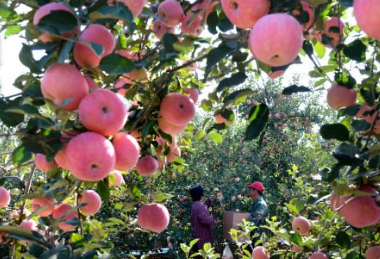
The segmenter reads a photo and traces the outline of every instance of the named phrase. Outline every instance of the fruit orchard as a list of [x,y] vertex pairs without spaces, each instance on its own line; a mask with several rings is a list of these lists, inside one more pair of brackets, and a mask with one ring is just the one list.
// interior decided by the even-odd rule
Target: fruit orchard
[[[200,182],[213,199],[213,212],[219,224],[224,210],[249,210],[250,202],[244,192],[244,184],[261,179],[268,187],[269,217],[263,234],[252,243],[238,243],[234,251],[237,258],[312,258],[380,259],[380,233],[379,184],[380,180],[379,117],[379,78],[380,0],[195,0],[74,0],[60,1],[38,0],[0,0],[0,23],[6,37],[18,37],[24,42],[18,58],[30,71],[20,75],[14,83],[21,93],[0,98],[1,141],[0,210],[2,217],[0,228],[1,254],[4,258],[126,258],[131,250],[138,248],[149,250],[167,245],[178,259],[198,255],[203,258],[221,258],[221,239],[213,246],[207,243],[201,251],[189,251],[194,243],[186,217],[189,213],[188,188]],[[301,85],[295,77],[289,86],[277,79],[291,67],[310,61],[315,67],[302,77],[310,78],[310,85]],[[256,227],[246,224],[230,231],[235,240]],[[321,105],[317,93],[327,88],[326,109]]]

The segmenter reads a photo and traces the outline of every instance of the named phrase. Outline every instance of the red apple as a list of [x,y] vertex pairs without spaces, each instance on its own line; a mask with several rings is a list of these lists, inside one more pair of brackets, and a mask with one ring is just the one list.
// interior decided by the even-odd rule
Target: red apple
[[249,29],[253,27],[258,20],[269,12],[271,3],[269,0],[221,0],[222,7],[224,12],[230,21],[239,28],[244,29]]
[[[75,61],[82,67],[97,67],[99,64],[101,59],[106,56],[112,53],[115,47],[116,43],[114,37],[110,31],[105,27],[99,24],[91,24],[83,31],[80,37],[80,41],[75,43],[73,53]],[[94,43],[103,46],[103,51],[99,56],[91,47],[90,43]]]
[[10,194],[8,190],[1,186],[0,187],[0,208],[4,208],[8,206],[11,200],[11,198]]
[[164,205],[155,203],[150,203],[152,204],[147,204],[142,206],[138,211],[138,224],[139,224],[141,228],[154,232],[159,233],[163,232],[167,227],[169,223],[170,219],[170,215],[168,210],[167,209]]
[[56,165],[54,160],[49,162],[48,160],[47,162],[46,156],[43,154],[39,154],[41,153],[37,154],[36,154],[34,163],[35,163],[36,168],[44,172],[47,172]]
[[302,235],[307,235],[309,232],[311,228],[310,222],[305,218],[300,216],[295,218],[292,223],[292,229],[297,232],[298,232]]
[[268,254],[266,252],[264,247],[262,246],[258,246],[254,248],[252,252],[252,259],[268,259],[270,258]]
[[155,174],[159,167],[157,160],[152,156],[148,156],[145,156],[139,159],[137,163],[136,168],[137,173],[143,176],[150,176],[154,174]]
[[176,93],[170,93],[164,97],[161,103],[160,110],[163,119],[170,124],[178,127],[183,126],[189,123],[195,116],[195,106],[193,101],[187,96],[182,94]]
[[115,151],[110,141],[101,135],[93,132],[85,132],[75,137],[68,143],[66,151],[66,161],[72,174],[79,179],[85,181],[99,181],[106,177],[115,166],[116,158]]
[[35,221],[31,219],[27,220],[23,220],[20,224],[20,228],[21,227],[34,231],[38,231],[37,225],[36,221]]
[[123,175],[121,174],[122,173],[116,170],[114,170],[108,175],[113,177],[113,181],[112,182],[109,178],[109,186],[112,187],[117,187],[124,183]]
[[336,84],[332,86],[332,87],[328,89],[327,96],[327,102],[328,104],[332,109],[337,110],[343,107],[349,107],[355,105],[357,100],[357,93],[354,89],[349,89],[346,87]]
[[166,33],[174,33],[174,28],[172,29],[167,26],[160,20],[154,20],[153,25],[153,29],[152,27],[153,32],[158,39],[162,39],[162,38],[165,34]]
[[160,4],[158,8],[158,15],[164,24],[169,27],[174,27],[181,23],[181,22],[185,16],[184,13],[183,9],[179,2],[175,0],[166,0]]
[[86,190],[81,193],[79,198],[78,201],[79,204],[86,204],[78,209],[80,210],[80,211],[87,215],[93,215],[97,213],[100,209],[102,204],[102,202],[101,198],[98,193],[92,190]]
[[113,135],[122,129],[127,120],[128,112],[128,107],[121,95],[105,89],[101,89],[88,94],[81,102],[79,108],[79,117],[86,128],[94,132],[107,136]]
[[310,259],[328,259],[328,257],[323,253],[319,251],[320,252],[316,252],[312,254],[309,258]]
[[44,98],[52,100],[56,105],[67,111],[72,111],[77,109],[81,100],[88,94],[89,88],[85,78],[78,69],[71,65],[67,64],[58,64],[58,63],[50,66],[45,72],[42,79],[41,84],[41,90]]
[[196,18],[194,18],[192,17],[196,14],[190,13],[189,12],[183,20],[182,19],[181,29],[182,33],[186,35],[197,36],[199,36],[202,32],[203,31],[202,24],[202,17],[198,15]]
[[[61,221],[68,221],[71,219],[75,218],[79,218],[78,215],[77,211],[71,209],[73,209],[73,207],[71,205],[67,204],[61,204],[54,208],[53,213],[53,217],[54,219],[58,219]],[[61,222],[58,226],[61,230],[66,231],[72,231],[77,227],[68,223]],[[70,210],[73,210],[70,212],[67,215],[67,212]]]
[[[142,11],[144,6],[146,5],[147,1],[148,0],[116,0],[117,2],[121,2],[125,4],[130,11],[131,11],[134,18],[136,18],[140,15]],[[113,0],[109,0],[109,4],[111,2],[113,2]]]
[[181,126],[176,126],[171,124],[166,121],[161,117],[159,118],[158,119],[158,124],[161,130],[166,133],[169,134],[173,135],[177,135],[181,133],[186,129],[187,125]]
[[366,259],[380,259],[380,246],[375,246],[368,248],[366,252]]
[[[302,24],[303,29],[304,31],[308,31],[311,27],[313,25],[314,19],[314,13],[312,9],[308,3],[303,1],[301,3],[303,12],[307,12],[309,17],[308,21],[304,24]],[[297,10],[295,10],[294,12],[293,10],[293,15],[301,15],[301,12]]]
[[140,155],[140,148],[138,143],[136,139],[132,136],[126,133],[120,132],[115,134],[112,140],[112,143],[114,147],[116,155],[116,160],[115,169],[123,171],[132,169],[137,163],[138,159]]
[[[321,42],[325,47],[332,48],[336,46],[339,42],[342,37],[344,36],[343,33],[345,26],[345,24],[337,17],[332,17],[325,22],[324,26],[324,30],[323,32],[316,35],[317,40]],[[329,38],[331,42],[326,44],[323,40],[323,34],[324,35]],[[337,32],[330,30],[334,27],[336,27],[336,29],[340,30],[340,33],[335,33]]]
[[302,28],[298,21],[293,17],[287,14],[277,13],[266,15],[259,19],[251,31],[249,38],[249,48],[252,54],[260,61],[268,65],[276,67],[287,65],[294,61],[302,47],[303,43],[303,33]]
[[39,198],[34,198],[32,201],[31,205],[33,209],[34,212],[42,207],[45,207],[45,209],[38,214],[38,215],[42,217],[46,217],[52,214],[55,206],[55,202],[56,202],[52,197],[46,196],[47,197]]
[[380,32],[378,29],[380,26],[380,20],[376,18],[380,16],[380,11],[379,4],[378,0],[354,0],[353,4],[354,14],[357,24],[360,28],[362,30],[371,38],[378,40],[380,40]]

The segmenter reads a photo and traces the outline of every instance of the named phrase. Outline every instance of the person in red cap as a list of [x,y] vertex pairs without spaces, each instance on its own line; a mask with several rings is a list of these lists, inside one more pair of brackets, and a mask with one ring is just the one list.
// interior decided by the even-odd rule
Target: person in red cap
[[[266,202],[263,198],[262,195],[264,190],[264,186],[261,182],[257,181],[256,181],[249,185],[246,185],[247,188],[249,188],[248,196],[252,198],[253,202],[251,210],[251,217],[247,220],[255,224],[254,225],[259,227],[265,223],[265,218],[267,217],[268,211],[268,207]],[[259,234],[261,234],[261,231],[259,231]]]

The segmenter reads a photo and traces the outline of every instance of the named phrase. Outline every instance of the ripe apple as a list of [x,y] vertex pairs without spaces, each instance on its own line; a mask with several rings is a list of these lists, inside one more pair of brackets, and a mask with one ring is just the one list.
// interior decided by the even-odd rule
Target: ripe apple
[[67,64],[58,64],[58,63],[50,66],[45,72],[42,79],[41,84],[41,90],[44,98],[52,100],[55,104],[61,108],[66,111],[72,111],[77,109],[81,100],[88,94],[89,88],[85,78],[78,69],[71,65]]
[[164,24],[169,27],[174,27],[181,23],[185,16],[184,11],[182,7],[178,1],[172,0],[166,0],[160,4],[158,8],[158,15]]
[[100,209],[102,204],[102,202],[101,198],[97,192],[92,190],[86,190],[81,193],[79,198],[78,201],[79,204],[87,204],[79,208],[80,211],[87,215],[93,215],[97,213]]
[[202,18],[205,16],[206,21],[208,16],[211,13],[214,7],[218,2],[219,1],[207,0],[203,0],[203,1],[195,5],[192,9],[195,13],[196,12],[199,10],[201,10],[199,14]]
[[112,143],[114,147],[116,156],[116,160],[115,169],[123,171],[129,170],[133,168],[137,164],[140,153],[140,148],[138,143],[136,139],[132,136],[126,133],[120,132],[116,133],[112,139]]
[[54,160],[57,165],[63,169],[68,169],[68,165],[66,163],[65,153],[66,153],[67,144],[65,144],[57,153],[55,156]]
[[[190,13],[189,12],[183,20],[182,19],[181,30],[184,35],[199,36],[202,32],[203,31],[202,24],[202,17],[198,15],[196,18],[194,18],[192,17],[196,14]],[[190,20],[190,24],[189,22]]]
[[378,40],[380,40],[380,32],[378,29],[380,26],[380,20],[375,18],[380,16],[380,8],[378,8],[379,1],[375,0],[354,0],[353,6],[354,14],[357,24],[360,28],[362,30],[371,38]]
[[189,123],[195,116],[195,112],[196,112],[194,103],[192,99],[186,95],[177,93],[168,93],[163,99],[161,103],[160,110],[161,115],[164,120],[172,125],[179,127],[179,126],[183,126]]
[[152,29],[153,31],[153,32],[158,39],[162,39],[162,38],[165,34],[166,33],[174,33],[174,28],[172,28],[172,29],[167,26],[160,20],[154,20]]
[[320,252],[316,252],[312,254],[309,258],[310,259],[328,259],[328,258],[324,253],[319,251]]
[[158,124],[161,130],[166,133],[169,134],[173,135],[177,135],[181,133],[186,129],[187,125],[181,126],[176,126],[169,123],[161,117],[159,117],[158,120]]
[[[304,24],[302,24],[303,31],[305,31],[305,32],[309,30],[313,24],[314,20],[314,13],[312,9],[308,3],[303,1],[301,1],[302,9],[303,12],[307,12],[309,18],[307,22]],[[293,15],[297,15],[295,16],[301,15],[301,12],[297,10],[294,10],[293,13]]]
[[123,175],[122,175],[120,171],[114,170],[108,175],[113,177],[113,181],[109,180],[109,186],[112,187],[117,187],[124,183]]
[[225,123],[230,126],[233,124],[233,121],[230,121],[225,118],[219,113],[218,112],[215,116],[215,120],[217,124]]
[[79,108],[79,117],[82,122],[86,128],[94,132],[107,136],[113,135],[122,129],[127,120],[128,114],[128,107],[121,95],[106,89],[101,89],[88,94],[81,102]]
[[257,21],[250,33],[249,40],[249,48],[252,54],[260,61],[268,65],[276,67],[287,65],[294,61],[302,47],[303,43],[303,33],[302,28],[298,21],[293,17],[287,14],[277,13],[264,16]]
[[[61,3],[49,3],[40,7],[35,13],[33,19],[33,24],[36,25],[39,23],[42,18],[48,15],[53,11],[66,11],[74,15],[75,15],[73,11],[68,7],[65,5]],[[43,42],[48,42],[60,40],[60,38],[51,34],[47,32],[43,32],[39,37],[39,39]],[[68,38],[72,35],[77,31],[77,28],[71,32],[63,33],[61,36]]]
[[269,78],[274,79],[275,79],[283,75],[286,71],[287,70],[279,70],[271,72],[268,74]]
[[42,207],[47,207],[42,211],[38,214],[38,215],[42,217],[46,217],[52,214],[55,206],[55,202],[54,198],[48,196],[41,198],[34,198],[32,201],[31,205],[33,209],[34,212]]
[[66,161],[72,174],[79,179],[85,181],[97,181],[101,180],[108,175],[115,165],[116,159],[115,151],[111,142],[103,136],[93,132],[85,132],[75,137],[68,143],[66,151]]
[[[67,204],[61,204],[57,206],[56,206],[53,211],[53,215],[52,215],[54,219],[60,219],[60,221],[68,221],[71,219],[75,218],[79,218],[78,215],[77,211],[71,209],[73,209],[73,207],[71,205]],[[61,222],[63,223],[59,223],[58,227],[62,230],[65,231],[72,231],[77,227],[75,226],[67,223]],[[70,210],[73,210],[70,212],[67,215],[67,212]],[[60,218],[63,217],[62,219]]]
[[293,246],[292,244],[292,250],[295,254],[296,253],[302,252],[302,247],[299,246],[294,244]]
[[349,107],[355,105],[357,100],[357,93],[354,89],[349,89],[346,87],[336,84],[332,86],[332,87],[328,89],[327,96],[327,102],[328,104],[332,109],[337,110],[343,107]]
[[379,259],[380,257],[380,246],[374,246],[369,248],[368,248],[366,252],[366,259]]
[[264,247],[262,246],[258,246],[254,248],[252,252],[252,259],[267,259],[271,258],[267,254]]
[[292,229],[297,232],[298,232],[302,235],[307,235],[309,232],[311,228],[310,222],[305,218],[301,216],[299,216],[294,219],[292,223]]
[[129,84],[133,85],[137,82],[139,82],[143,84],[147,82],[148,80],[148,76],[146,71],[145,68],[138,68],[140,69],[135,69],[128,73],[124,73],[122,76],[122,77],[128,85]]
[[[341,210],[341,214],[345,219],[347,223],[357,228],[362,228],[374,225],[378,223],[380,219],[380,209],[373,197],[363,196],[365,197],[356,197],[343,206]],[[377,191],[373,188],[369,186],[364,186],[359,190],[367,193],[377,194]],[[350,199],[351,199],[351,195],[341,197],[342,205]]]
[[[101,59],[106,56],[112,53],[115,47],[116,43],[114,37],[110,31],[105,27],[101,25],[97,24],[90,24],[82,33],[80,37],[80,41],[75,43],[74,48],[73,55],[75,60],[80,66],[85,67],[97,67],[99,64]],[[99,55],[92,49],[90,43],[94,43],[102,46],[104,51]]]
[[170,219],[170,216],[169,212],[165,206],[161,204],[153,203],[149,203],[151,204],[146,204],[141,207],[138,211],[138,223],[141,228],[154,232],[159,233],[163,232],[167,227],[169,223]]
[[181,157],[181,151],[180,147],[176,146],[174,148],[174,146],[170,148],[170,151],[168,155],[167,156],[167,161],[169,162],[173,162],[177,157]]
[[[359,110],[356,115],[357,118],[365,120],[367,123],[371,124],[371,126],[369,130],[361,132],[363,134],[365,134],[371,131],[370,129],[372,129],[375,134],[380,134],[380,126],[379,111],[375,111],[375,108],[377,107],[370,107],[366,104],[363,104]],[[375,124],[373,127],[374,122]]]
[[189,95],[192,100],[193,100],[194,104],[197,103],[199,96],[199,91],[195,88],[184,88],[183,91]]
[[222,8],[224,12],[230,21],[239,28],[244,29],[249,29],[253,27],[258,20],[269,12],[271,3],[269,0],[221,0]]
[[[316,35],[317,40],[322,43],[325,47],[329,48],[333,48],[334,47],[339,43],[340,39],[344,36],[343,32],[345,27],[345,24],[337,17],[332,17],[325,22],[323,32]],[[327,43],[323,41],[324,36],[323,35],[327,36],[330,40],[331,42]],[[334,30],[332,28],[337,29],[335,30],[340,30],[340,33],[338,33]]]
[[[125,4],[123,5],[126,5],[128,9],[132,12],[133,18],[137,18],[141,13],[143,9],[147,2],[147,0],[116,0],[117,2],[121,2]],[[112,0],[107,1],[112,3],[114,1]]]
[[35,221],[31,219],[27,220],[28,219],[24,220],[20,223],[20,227],[21,227],[34,231],[38,231],[37,225],[36,221]]
[[4,208],[8,206],[10,202],[11,198],[9,191],[10,190],[5,189],[4,187],[0,186],[0,208]]
[[136,168],[137,173],[143,176],[150,176],[154,174],[155,174],[159,167],[157,160],[152,156],[147,155],[139,159],[137,163]]
[[46,156],[43,154],[37,153],[39,154],[36,154],[34,163],[35,163],[36,168],[44,172],[47,172],[56,165],[54,161],[54,160],[49,162],[48,160],[47,162]]

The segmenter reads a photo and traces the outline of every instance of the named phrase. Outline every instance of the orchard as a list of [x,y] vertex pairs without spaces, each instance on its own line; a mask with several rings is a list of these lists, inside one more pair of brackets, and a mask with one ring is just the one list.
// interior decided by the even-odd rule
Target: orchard
[[[18,76],[13,85],[18,88],[18,93],[0,97],[0,140],[1,160],[0,183],[0,258],[134,258],[133,251],[139,250],[141,258],[222,258],[225,241],[223,237],[223,212],[232,210],[250,211],[251,201],[244,186],[258,180],[265,183],[269,214],[262,232],[250,239],[249,233],[257,227],[245,221],[238,229],[230,229],[236,258],[271,259],[283,258],[312,259],[380,259],[380,120],[379,57],[380,23],[380,0],[70,0],[60,1],[38,0],[0,0],[0,24],[4,37],[18,37],[23,44],[19,54],[20,61],[29,71]],[[212,202],[210,210],[216,220],[214,244],[206,243],[202,250],[195,251],[190,222],[189,188],[201,183]],[[300,72],[287,81],[281,77],[301,67]],[[151,255],[164,247],[170,251],[166,256]],[[244,236],[247,242],[237,242]]]

